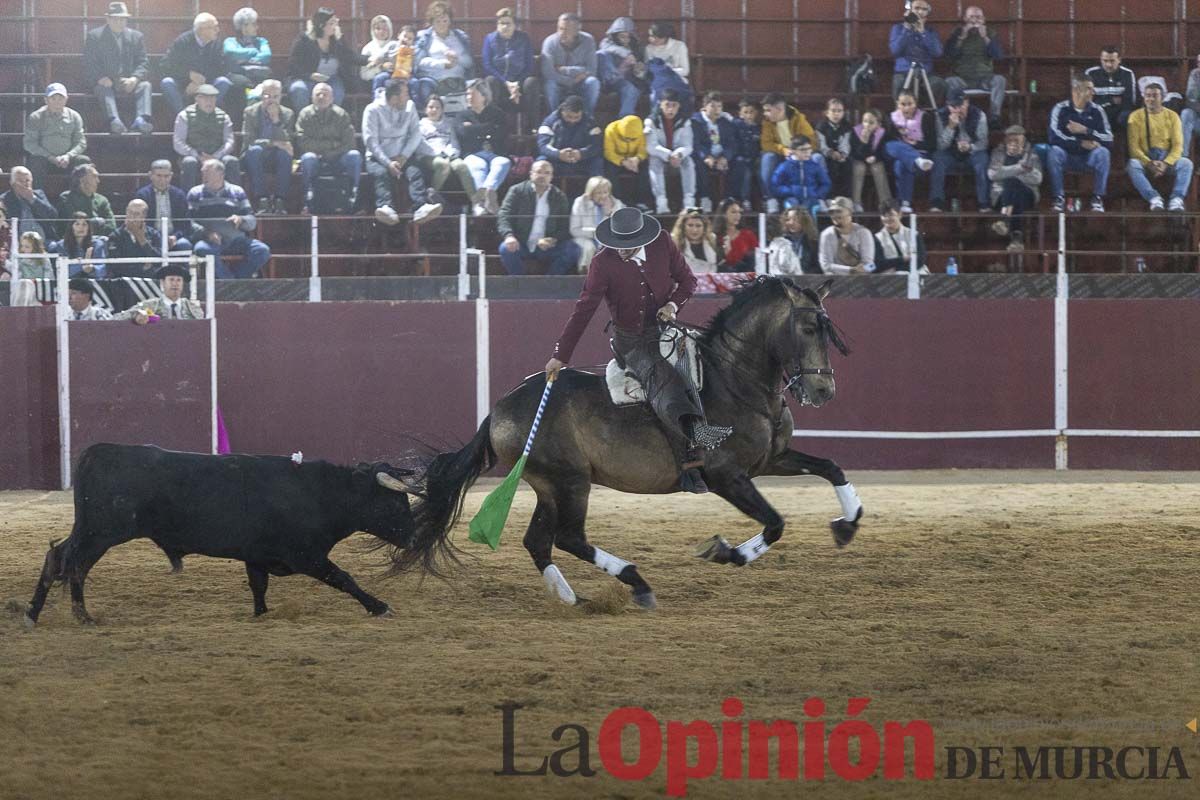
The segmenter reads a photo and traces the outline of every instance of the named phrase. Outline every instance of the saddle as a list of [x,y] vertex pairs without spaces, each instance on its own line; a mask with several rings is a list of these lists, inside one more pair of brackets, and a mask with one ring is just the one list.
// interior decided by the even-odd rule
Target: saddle
[[[670,364],[687,377],[698,392],[703,388],[703,368],[695,342],[681,330],[676,328],[669,328],[663,331],[660,341],[660,351]],[[646,396],[643,387],[633,374],[627,371],[617,358],[613,358],[606,366],[606,381],[612,402],[618,406],[633,405],[646,402]]]

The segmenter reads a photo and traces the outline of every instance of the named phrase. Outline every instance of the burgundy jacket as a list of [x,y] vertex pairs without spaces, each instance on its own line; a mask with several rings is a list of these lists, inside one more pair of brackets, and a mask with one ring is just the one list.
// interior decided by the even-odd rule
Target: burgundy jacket
[[657,311],[668,302],[674,302],[679,309],[690,299],[697,285],[697,280],[668,233],[664,230],[654,241],[645,246],[646,260],[640,267],[635,261],[622,260],[615,249],[603,248],[592,260],[582,292],[555,348],[554,357],[568,363],[575,348],[601,301],[606,300],[615,327],[628,331],[640,332],[656,324]]

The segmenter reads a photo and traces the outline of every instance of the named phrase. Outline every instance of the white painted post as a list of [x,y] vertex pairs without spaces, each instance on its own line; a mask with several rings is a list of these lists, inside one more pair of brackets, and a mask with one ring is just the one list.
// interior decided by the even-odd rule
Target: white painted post
[[205,313],[209,321],[210,337],[210,392],[211,408],[210,417],[211,433],[210,444],[212,453],[216,454],[218,450],[217,404],[218,398],[217,321],[215,315],[215,259],[214,255],[207,255],[206,260],[206,304]]
[[[59,256],[56,262],[56,272],[58,299],[56,306],[57,326],[58,392],[60,447],[60,485],[63,490],[71,489],[71,419],[70,408],[69,331],[68,320],[70,316],[70,309],[68,303],[68,263],[65,257]],[[14,221],[13,228],[17,227]]]
[[766,246],[767,248],[766,229],[767,227],[766,212],[758,214],[758,237],[760,245],[756,253],[756,273],[761,274],[766,273],[770,270],[766,257]]
[[1056,444],[1055,451],[1055,470],[1068,470],[1068,444],[1067,439],[1068,417],[1068,323],[1069,279],[1066,269],[1066,248],[1065,213],[1059,213],[1059,238],[1054,319],[1055,411]]
[[466,301],[469,295],[469,274],[467,232],[467,217],[465,213],[459,213],[459,252],[458,301]]
[[476,370],[477,426],[481,424],[490,411],[490,307],[486,295],[486,254],[480,249],[470,248],[465,252],[469,255],[476,255],[478,259],[478,275],[479,287],[475,303],[476,339]]
[[914,211],[910,216],[910,262],[907,280],[907,298],[911,300],[919,300],[921,295],[919,275],[918,271],[920,267],[917,247],[918,237],[917,231],[918,219],[917,215]]
[[168,262],[169,252],[169,217],[163,216],[160,220],[160,242],[161,266],[166,266]]
[[310,225],[311,253],[311,271],[309,281],[309,302],[322,302],[322,292],[319,271],[319,217],[312,214]]

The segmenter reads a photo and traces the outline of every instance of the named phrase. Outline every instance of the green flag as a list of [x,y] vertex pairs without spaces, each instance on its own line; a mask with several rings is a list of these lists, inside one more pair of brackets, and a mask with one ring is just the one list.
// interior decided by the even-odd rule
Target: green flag
[[469,540],[475,542],[488,545],[494,550],[498,549],[500,539],[510,511],[512,502],[541,420],[556,376],[548,378],[528,437],[522,455],[502,483],[487,496],[469,526]]

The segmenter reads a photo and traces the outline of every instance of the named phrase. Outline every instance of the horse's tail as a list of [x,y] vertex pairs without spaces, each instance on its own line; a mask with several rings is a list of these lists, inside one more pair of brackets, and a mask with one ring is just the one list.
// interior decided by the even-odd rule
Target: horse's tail
[[449,534],[461,515],[466,493],[482,473],[492,468],[496,462],[496,454],[490,444],[490,416],[484,420],[473,439],[459,451],[435,455],[418,482],[424,491],[413,509],[414,532],[407,548],[392,550],[389,574],[399,574],[419,565],[426,574],[439,575],[447,561],[457,563],[454,546],[449,539]]

